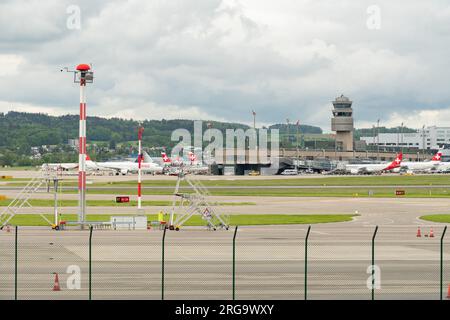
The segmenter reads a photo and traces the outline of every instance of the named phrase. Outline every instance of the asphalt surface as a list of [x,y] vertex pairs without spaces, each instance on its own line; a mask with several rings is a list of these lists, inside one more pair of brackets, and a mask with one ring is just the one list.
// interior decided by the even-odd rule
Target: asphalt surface
[[[303,299],[305,279],[304,241],[307,226],[240,227],[237,235],[236,258],[236,295],[238,299]],[[18,299],[88,299],[88,231],[67,231],[55,232],[24,227],[19,234]],[[161,231],[113,231],[95,230],[93,234],[92,261],[92,299],[161,299]],[[370,225],[362,225],[356,221],[352,223],[314,225],[309,238],[308,261],[308,299],[370,299],[371,293],[366,284],[369,275],[367,269],[371,263],[371,240],[374,227]],[[232,243],[233,231],[206,231],[202,229],[187,228],[178,232],[172,231],[167,233],[165,253],[165,299],[231,299],[232,290]],[[443,226],[434,226],[435,238],[416,237],[416,226],[395,227],[389,226],[380,226],[376,241],[375,262],[381,269],[381,289],[375,290],[376,299],[439,299],[439,239]],[[0,299],[12,299],[14,295],[14,233],[0,232],[1,261],[0,268]],[[78,266],[81,271],[81,289],[68,289],[69,275],[67,271],[68,266]],[[52,291],[55,271],[59,274],[61,291]],[[450,281],[450,268],[446,267],[444,277],[445,290]],[[450,265],[449,244],[447,239],[445,266]],[[422,227],[424,233],[429,232],[429,228]]]
[[[338,198],[324,197],[274,197],[242,196],[238,197],[220,196],[214,196],[209,200],[219,202],[248,202],[255,203],[255,205],[244,205],[218,206],[217,212],[227,214],[356,214],[361,215],[355,219],[362,224],[399,225],[415,225],[427,223],[418,218],[423,215],[434,214],[450,214],[450,199],[442,198],[427,199],[409,198],[348,198],[342,197]],[[104,207],[87,207],[88,214],[137,214],[137,207],[126,207],[114,206]],[[53,207],[37,207],[27,208],[20,209],[20,214],[39,213],[53,213]],[[171,206],[147,206],[143,208],[145,213],[150,214],[156,213],[162,210],[167,212],[171,210]],[[77,207],[60,207],[59,212],[63,214],[77,214]],[[173,196],[143,196],[143,200],[172,200]],[[110,195],[89,195],[88,199],[114,200]],[[77,194],[67,195],[64,199],[77,199]],[[52,194],[47,194],[48,198],[52,200]]]
[[[317,214],[356,213],[360,215],[350,222],[312,225],[309,241],[307,285],[308,299],[371,299],[371,291],[367,286],[371,262],[371,241],[375,227],[379,225],[375,249],[375,263],[380,269],[380,289],[375,290],[375,299],[438,299],[440,291],[439,273],[440,241],[444,225],[420,220],[421,214],[450,213],[450,199],[379,198],[261,197],[211,197],[216,201],[256,202],[251,206],[224,206],[219,209],[229,213],[272,213]],[[303,299],[305,295],[305,249],[306,225],[240,227],[237,234],[236,253],[236,299]],[[23,227],[19,229],[18,256],[18,299],[88,299],[88,247],[89,233],[77,230],[52,231],[47,228]],[[127,231],[94,230],[92,253],[92,299],[161,299],[161,230]],[[203,228],[182,228],[180,232],[168,231],[165,252],[165,299],[232,299],[232,246],[233,230],[208,231]],[[0,234],[0,299],[14,299],[14,233],[3,230]],[[444,298],[450,283],[450,230],[444,240],[444,267],[443,284]],[[67,281],[71,279],[67,271],[69,266],[81,269],[81,289],[69,289]],[[87,213],[135,213],[137,208],[89,207]],[[53,291],[54,272],[58,273],[62,291]],[[170,200],[172,196],[144,196],[144,200]],[[110,195],[89,195],[88,199],[112,199]],[[155,213],[160,208],[167,210],[171,207],[147,207],[148,213]],[[75,213],[77,208],[61,208],[63,213]],[[77,195],[63,195],[68,199],[77,199]],[[423,237],[415,237],[419,226]],[[43,193],[38,196],[52,198],[51,194]],[[432,228],[435,237],[426,237]],[[33,208],[47,212],[53,208]]]

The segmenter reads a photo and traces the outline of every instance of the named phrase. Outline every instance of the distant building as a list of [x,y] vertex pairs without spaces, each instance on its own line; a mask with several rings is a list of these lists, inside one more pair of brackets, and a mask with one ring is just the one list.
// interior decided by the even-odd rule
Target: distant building
[[360,140],[365,141],[367,145],[376,146],[379,140],[378,146],[388,149],[394,149],[403,147],[405,148],[428,149],[437,149],[448,146],[450,145],[450,127],[443,127],[431,126],[424,129],[425,130],[420,129],[413,133],[380,133],[378,138],[376,137],[361,137]]
[[343,151],[353,151],[353,134],[354,126],[352,105],[352,101],[347,97],[343,95],[338,97],[332,102],[334,107],[332,111],[333,117],[331,120],[331,129],[336,132],[336,149]]
[[76,149],[78,149],[79,143],[79,139],[68,139],[68,145],[75,150]]
[[40,152],[40,148],[35,146],[33,147],[31,147],[31,152],[33,160],[34,159],[40,159],[42,156]]

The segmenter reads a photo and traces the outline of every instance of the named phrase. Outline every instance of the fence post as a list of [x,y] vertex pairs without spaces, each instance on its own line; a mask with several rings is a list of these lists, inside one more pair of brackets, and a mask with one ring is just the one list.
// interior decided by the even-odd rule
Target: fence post
[[308,240],[310,232],[311,226],[309,226],[307,230],[307,233],[305,239],[305,266],[305,270],[304,289],[304,299],[307,300],[307,292],[308,288],[307,288],[308,270],[308,248]]
[[375,238],[377,234],[378,229],[378,225],[377,225],[374,231],[372,239],[372,267],[371,265],[372,273],[371,271],[372,279],[371,297],[371,301],[375,299],[375,290],[374,292],[375,286],[375,245]]
[[90,226],[89,241],[89,300],[92,300],[92,238],[93,226]]
[[161,273],[162,277],[161,282],[161,300],[164,300],[164,287],[165,273],[164,275],[165,267],[165,244],[166,228],[164,228],[162,240],[162,266]]
[[235,283],[236,263],[235,246],[236,248],[235,243],[238,227],[237,225],[235,228],[233,239],[233,256],[232,275],[232,300],[235,300]]
[[19,299],[18,298],[18,227],[16,224],[15,229],[15,281],[14,285],[15,289],[15,300]]
[[440,240],[440,300],[443,300],[443,273],[444,269],[443,260],[443,241],[446,233],[447,227],[448,226],[445,226]]

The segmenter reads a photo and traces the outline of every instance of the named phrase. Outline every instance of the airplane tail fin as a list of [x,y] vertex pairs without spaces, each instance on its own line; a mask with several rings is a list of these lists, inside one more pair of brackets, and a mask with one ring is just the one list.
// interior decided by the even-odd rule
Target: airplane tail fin
[[170,163],[171,161],[171,160],[164,151],[163,153],[162,151],[161,155],[164,163]]
[[442,153],[443,152],[439,151],[433,156],[432,161],[441,161]]
[[144,151],[142,152],[143,158],[143,162],[146,163],[152,163],[154,162],[152,158],[150,157],[146,151]]
[[394,161],[393,161],[383,170],[386,171],[391,170],[397,168],[399,168],[401,165],[402,159],[403,161],[403,155],[401,151],[400,153],[398,153]]

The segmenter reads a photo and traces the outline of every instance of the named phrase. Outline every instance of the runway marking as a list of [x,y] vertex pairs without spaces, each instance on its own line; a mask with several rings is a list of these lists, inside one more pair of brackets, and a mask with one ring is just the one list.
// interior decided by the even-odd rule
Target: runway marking
[[[414,223],[416,224],[425,225],[426,225],[430,223],[434,223],[430,221],[425,221],[421,219],[420,220],[420,216],[417,216],[415,219]],[[439,224],[435,224],[433,225],[437,225]]]

